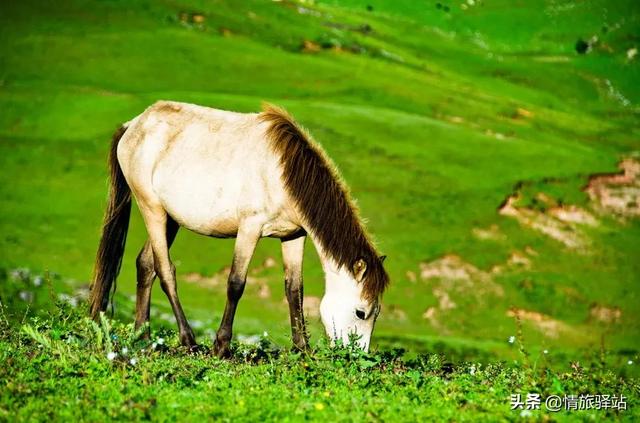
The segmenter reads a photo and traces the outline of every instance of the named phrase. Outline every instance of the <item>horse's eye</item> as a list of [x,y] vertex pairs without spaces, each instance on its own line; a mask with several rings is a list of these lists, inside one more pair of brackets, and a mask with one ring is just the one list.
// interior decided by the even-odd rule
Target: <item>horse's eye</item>
[[365,311],[360,309],[356,309],[356,317],[359,319],[364,320],[366,316]]

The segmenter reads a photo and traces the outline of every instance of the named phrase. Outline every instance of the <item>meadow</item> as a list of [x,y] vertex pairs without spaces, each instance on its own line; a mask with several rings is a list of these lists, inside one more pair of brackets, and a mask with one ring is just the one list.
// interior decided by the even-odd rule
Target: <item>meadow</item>
[[[7,365],[0,370],[0,419],[41,420],[45,418],[192,420],[199,418],[387,420],[399,419],[514,419],[522,410],[509,410],[509,396],[514,393],[627,395],[629,410],[552,413],[543,409],[524,414],[525,419],[580,419],[608,417],[633,420],[637,414],[640,337],[640,212],[640,57],[640,7],[633,1],[367,1],[168,1],[70,0],[58,3],[27,1],[0,3],[0,298],[2,302],[0,354]],[[385,261],[391,280],[369,355],[346,348],[331,351],[324,342],[316,307],[324,289],[322,271],[311,243],[305,254],[305,298],[314,354],[292,353],[278,240],[261,240],[235,322],[236,354],[230,362],[186,355],[178,347],[170,307],[158,286],[152,300],[152,347],[131,337],[136,256],[147,235],[138,213],[134,212],[111,319],[96,327],[82,318],[106,199],[108,142],[115,128],[160,99],[186,101],[222,109],[254,113],[266,101],[286,107],[326,150],[346,179]],[[201,343],[209,346],[222,314],[233,241],[209,239],[181,230],[172,249],[182,302]],[[112,334],[122,341],[109,346]]]

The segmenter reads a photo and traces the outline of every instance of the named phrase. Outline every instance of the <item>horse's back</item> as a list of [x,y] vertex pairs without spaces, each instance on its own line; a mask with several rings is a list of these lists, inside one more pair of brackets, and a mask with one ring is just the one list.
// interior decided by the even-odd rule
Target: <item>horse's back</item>
[[287,196],[282,185],[279,159],[271,149],[265,135],[266,125],[260,122],[257,114],[246,114],[224,111],[190,104],[164,101],[154,104],[132,122],[119,146],[118,157],[124,173],[138,202],[144,206],[162,208],[183,226],[203,234],[222,237],[235,236],[244,219],[278,220],[287,202]]

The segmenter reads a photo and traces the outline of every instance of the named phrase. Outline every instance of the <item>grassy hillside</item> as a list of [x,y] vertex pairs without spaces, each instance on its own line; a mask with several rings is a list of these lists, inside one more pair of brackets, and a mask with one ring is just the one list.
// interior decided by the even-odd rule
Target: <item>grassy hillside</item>
[[[62,274],[57,288],[68,292],[89,282],[106,195],[106,155],[112,130],[158,99],[172,99],[239,111],[258,111],[262,100],[286,106],[326,149],[344,175],[382,252],[393,281],[374,338],[374,346],[402,346],[412,351],[443,351],[467,359],[514,358],[518,353],[506,340],[517,333],[514,315],[520,316],[531,351],[548,350],[563,362],[604,345],[616,370],[638,374],[627,362],[639,360],[640,226],[637,219],[599,208],[583,190],[592,174],[616,172],[619,160],[640,152],[640,60],[629,51],[639,46],[640,10],[636,2],[479,1],[462,3],[403,1],[230,2],[224,1],[67,1],[60,3],[25,1],[0,4],[0,267]],[[171,253],[177,265],[181,299],[204,339],[217,327],[224,303],[224,269],[231,261],[232,241],[212,240],[181,231]],[[289,331],[277,240],[263,240],[256,254],[251,277],[236,318],[236,334],[251,335],[268,331],[276,343],[287,346]],[[134,259],[146,236],[140,217],[134,214],[115,307],[128,314],[135,275]],[[306,293],[310,298],[323,295],[322,273],[312,245],[308,246],[305,265]],[[555,219],[549,212],[575,205],[594,219],[593,225]],[[166,300],[159,288],[154,294],[154,328],[171,324]],[[524,218],[500,214],[499,208],[511,194],[518,194],[515,207]],[[316,340],[322,331],[312,308],[308,314]],[[575,52],[578,40],[592,44],[585,55]],[[549,236],[555,226],[570,239]],[[547,235],[534,223],[544,221]]]

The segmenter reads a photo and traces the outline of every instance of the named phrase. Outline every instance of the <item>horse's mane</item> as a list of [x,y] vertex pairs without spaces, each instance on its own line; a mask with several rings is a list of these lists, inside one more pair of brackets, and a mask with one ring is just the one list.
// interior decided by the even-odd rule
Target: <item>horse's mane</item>
[[319,145],[313,141],[309,134],[284,110],[273,105],[265,104],[258,119],[269,124],[267,135],[274,150],[279,153],[285,186],[288,192],[296,202],[300,212],[325,251],[334,259],[339,266],[346,266],[351,273],[354,263],[359,259],[363,259],[367,265],[364,277],[363,295],[372,302],[381,295],[388,283],[388,276],[383,267],[382,261],[364,229],[357,208],[352,201],[347,188],[334,165]]

